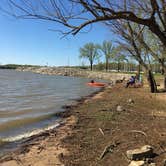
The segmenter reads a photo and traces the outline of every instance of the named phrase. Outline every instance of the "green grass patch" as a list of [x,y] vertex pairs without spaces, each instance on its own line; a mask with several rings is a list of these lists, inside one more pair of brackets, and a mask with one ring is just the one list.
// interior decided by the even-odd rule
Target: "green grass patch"
[[104,112],[100,112],[95,115],[94,116],[96,120],[101,121],[112,121],[116,120],[119,114],[119,113],[112,111],[106,111]]

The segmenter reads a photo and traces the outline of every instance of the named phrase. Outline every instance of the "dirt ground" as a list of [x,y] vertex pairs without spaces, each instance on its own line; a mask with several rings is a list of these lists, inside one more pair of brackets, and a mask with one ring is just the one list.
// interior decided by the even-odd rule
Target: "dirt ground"
[[[66,166],[127,166],[129,162],[126,157],[126,151],[131,149],[138,148],[144,145],[151,145],[154,149],[156,156],[152,159],[158,166],[163,165],[164,159],[166,159],[166,94],[150,94],[147,89],[141,88],[124,88],[124,84],[118,84],[112,88],[108,88],[103,92],[92,99],[86,102],[77,109],[73,110],[73,114],[79,119],[73,130],[73,134],[62,141],[64,145],[69,151],[69,155],[64,156],[62,161],[64,162]],[[113,149],[112,153],[107,153],[101,160],[100,157],[105,148],[110,145],[115,145]],[[124,110],[122,111],[117,111],[116,109],[119,104]],[[129,99],[132,99],[132,102],[129,102]]]
[[[84,103],[71,110],[71,116],[67,118],[66,125],[62,126],[55,132],[38,141],[35,145],[28,147],[28,151],[24,153],[16,154],[9,161],[1,162],[0,166],[14,166],[18,165],[29,166],[56,166],[60,165],[71,166],[127,166],[129,162],[126,156],[126,151],[132,149],[148,144],[152,146],[156,155],[152,159],[158,166],[162,166],[164,161],[166,158],[166,93],[154,94],[150,94],[146,88],[124,88],[124,84],[118,84],[113,87],[108,87],[102,92],[89,99],[85,100]],[[105,148],[110,145],[113,147],[111,152],[107,153],[102,159],[101,155]],[[122,110],[117,112],[117,106],[121,106]]]

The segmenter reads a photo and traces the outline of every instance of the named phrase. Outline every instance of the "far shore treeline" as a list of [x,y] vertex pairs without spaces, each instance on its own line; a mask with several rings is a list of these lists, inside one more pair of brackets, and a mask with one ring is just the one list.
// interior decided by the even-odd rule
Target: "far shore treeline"
[[17,69],[19,67],[39,67],[41,66],[33,65],[25,65],[11,64],[8,64],[4,65],[0,65],[0,69]]
[[[134,72],[138,71],[139,65],[132,62],[119,62],[121,63],[115,62],[110,62],[108,66],[108,71],[117,72]],[[25,64],[27,65],[13,64],[8,64],[4,65],[0,65],[0,69],[14,69],[14,70],[18,68],[24,68],[33,67],[37,68],[44,67],[49,67],[47,66],[31,65]],[[93,70],[98,71],[105,71],[105,65],[107,65],[103,62],[99,62],[101,63],[95,64],[94,63]],[[61,66],[59,67],[70,68],[81,69],[86,70],[90,70],[90,67],[86,65],[82,65],[80,66]],[[158,73],[162,72],[160,70],[160,65],[156,63],[152,64],[152,66],[153,72]],[[139,69],[142,71],[142,68]]]

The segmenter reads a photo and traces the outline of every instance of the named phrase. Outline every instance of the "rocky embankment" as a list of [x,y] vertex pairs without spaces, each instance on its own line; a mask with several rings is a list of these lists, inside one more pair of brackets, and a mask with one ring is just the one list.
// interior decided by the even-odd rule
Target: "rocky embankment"
[[21,71],[28,71],[41,74],[56,75],[66,76],[83,77],[94,79],[100,79],[109,80],[115,82],[121,80],[125,77],[125,79],[128,79],[130,76],[130,74],[115,73],[107,72],[91,71],[80,69],[73,68],[55,67],[42,67],[38,68],[34,67],[28,67],[24,68],[19,68],[16,70]]

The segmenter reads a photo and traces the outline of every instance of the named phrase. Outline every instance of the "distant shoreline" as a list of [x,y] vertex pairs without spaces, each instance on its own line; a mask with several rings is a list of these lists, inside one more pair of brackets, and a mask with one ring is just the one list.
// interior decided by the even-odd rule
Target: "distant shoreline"
[[35,67],[39,67],[41,66],[29,65],[23,65],[11,64],[7,64],[5,65],[0,65],[0,69],[9,69],[16,70],[18,68],[22,68]]
[[130,78],[131,74],[123,73],[106,72],[102,71],[92,71],[80,69],[74,68],[56,67],[20,67],[15,70],[20,71],[29,71],[34,73],[50,75],[70,76],[77,77],[81,77],[93,79],[101,79],[111,81],[113,83],[114,83],[118,80],[122,80],[125,77],[127,81]]
[[17,68],[13,67],[3,66],[0,66],[0,69],[6,69],[15,70]]

